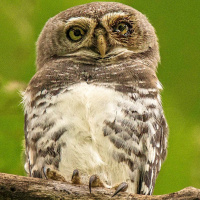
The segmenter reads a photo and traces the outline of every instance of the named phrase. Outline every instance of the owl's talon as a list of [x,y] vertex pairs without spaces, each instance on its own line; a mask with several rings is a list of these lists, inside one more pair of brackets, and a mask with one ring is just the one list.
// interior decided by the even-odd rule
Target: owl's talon
[[47,174],[47,169],[49,169],[44,166],[42,169],[45,179],[48,179]]
[[80,184],[80,179],[79,172],[76,168],[73,172],[71,180],[73,184]]
[[123,182],[117,187],[115,193],[111,196],[113,197],[120,192],[123,192],[127,190],[128,186],[129,185],[125,182]]
[[61,175],[59,171],[52,169],[48,167],[45,167],[44,165],[43,169],[44,177],[48,180],[49,179],[53,180],[66,182],[66,179]]
[[91,194],[91,188],[94,187],[104,187],[104,186],[100,179],[97,175],[92,175],[89,180],[89,190]]

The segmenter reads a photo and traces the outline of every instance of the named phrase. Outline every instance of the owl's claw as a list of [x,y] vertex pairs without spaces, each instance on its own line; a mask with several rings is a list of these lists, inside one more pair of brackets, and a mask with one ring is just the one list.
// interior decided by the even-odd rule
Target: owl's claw
[[53,180],[66,182],[66,179],[61,175],[59,171],[52,169],[48,167],[43,167],[43,170],[44,176],[46,179],[50,179]]
[[80,184],[80,179],[79,172],[76,168],[73,172],[71,180],[73,184]]
[[47,174],[47,168],[45,166],[42,168],[43,172],[45,178],[48,179]]
[[104,187],[104,186],[100,179],[97,175],[92,175],[89,180],[89,190],[91,194],[91,188],[94,187]]
[[125,182],[122,182],[119,186],[118,184],[118,188],[117,186],[115,193],[111,196],[113,197],[120,192],[123,192],[127,190],[128,186],[129,185]]

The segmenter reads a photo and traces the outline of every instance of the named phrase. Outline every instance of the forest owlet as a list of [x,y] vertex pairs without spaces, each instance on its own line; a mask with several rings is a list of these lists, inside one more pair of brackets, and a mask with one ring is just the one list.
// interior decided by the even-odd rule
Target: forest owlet
[[154,29],[145,16],[131,7],[116,2],[96,2],[70,8],[49,19],[42,31],[37,42],[37,71],[31,80],[23,96],[25,111],[25,123],[26,161],[25,168],[31,177],[49,178],[61,180],[71,180],[75,183],[89,184],[89,188],[96,186],[113,187],[117,188],[116,194],[120,190],[142,194],[152,194],[157,176],[160,170],[162,163],[166,156],[168,130],[161,103],[160,94],[162,87],[156,75],[156,69],[160,59],[157,38]]

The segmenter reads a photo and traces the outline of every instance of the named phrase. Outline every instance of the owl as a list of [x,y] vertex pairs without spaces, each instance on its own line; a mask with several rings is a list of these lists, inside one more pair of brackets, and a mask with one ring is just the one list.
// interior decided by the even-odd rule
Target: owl
[[25,169],[31,177],[43,178],[66,181],[71,181],[75,184],[88,184],[90,192],[92,187],[116,188],[114,195],[121,191],[148,195],[152,194],[157,176],[166,157],[168,128],[161,104],[160,92],[162,88],[156,74],[157,66],[160,60],[158,42],[154,28],[143,14],[129,6],[114,2],[95,2],[70,8],[49,19],[43,29],[37,42],[37,71],[29,83],[23,95],[25,118],[25,154],[26,158]]

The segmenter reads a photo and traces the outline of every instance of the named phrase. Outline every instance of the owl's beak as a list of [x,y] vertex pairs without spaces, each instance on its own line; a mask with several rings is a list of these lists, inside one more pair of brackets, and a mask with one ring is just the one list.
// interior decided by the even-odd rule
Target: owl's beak
[[106,53],[106,47],[107,49],[106,42],[104,35],[98,35],[97,40],[97,47],[100,53],[102,58],[104,58]]

